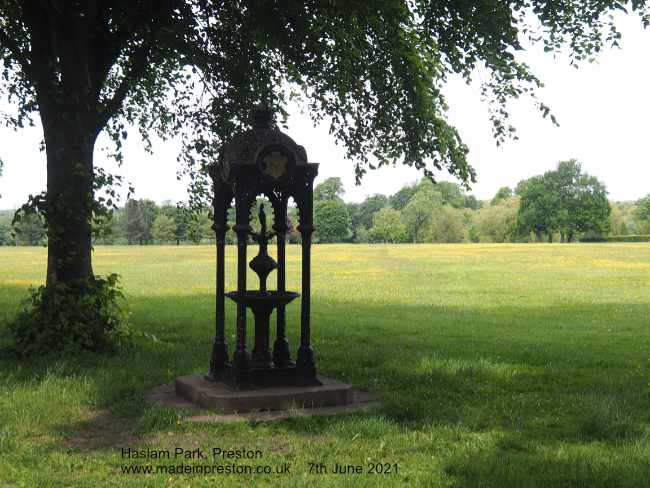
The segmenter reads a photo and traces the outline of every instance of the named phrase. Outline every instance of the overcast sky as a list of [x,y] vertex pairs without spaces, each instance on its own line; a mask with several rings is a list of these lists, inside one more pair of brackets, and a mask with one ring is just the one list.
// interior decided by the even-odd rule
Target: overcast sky
[[[553,168],[562,159],[577,158],[585,170],[605,183],[613,200],[634,200],[650,193],[650,91],[650,65],[647,54],[650,43],[650,30],[644,31],[638,17],[621,15],[616,17],[623,36],[621,49],[608,50],[599,56],[597,63],[581,65],[576,71],[563,57],[555,59],[538,48],[528,50],[521,56],[546,85],[538,93],[538,98],[550,105],[560,124],[557,128],[541,117],[530,100],[522,99],[510,104],[512,119],[520,138],[497,148],[493,140],[486,105],[480,101],[479,84],[467,85],[460,80],[450,80],[445,91],[449,107],[449,119],[457,128],[470,149],[469,160],[477,171],[478,180],[471,190],[479,199],[490,199],[501,186],[514,186],[521,180]],[[359,187],[355,185],[353,164],[343,158],[344,150],[335,144],[326,127],[312,127],[309,117],[296,109],[291,112],[288,133],[300,144],[305,145],[310,160],[321,163],[318,181],[331,176],[340,176],[345,184],[347,200],[358,201],[373,193],[391,194],[407,183],[417,180],[420,176],[417,171],[407,167],[385,168],[367,174]],[[45,155],[37,150],[41,135],[39,127],[16,131],[1,129],[0,157],[5,163],[4,173],[0,180],[0,208],[14,208],[25,202],[30,193],[38,193],[46,188]],[[125,146],[125,163],[118,172],[135,185],[137,198],[149,198],[159,202],[184,200],[186,184],[176,180],[178,145],[176,141],[158,142],[153,157],[145,154],[133,130]],[[95,159],[97,164],[115,172],[116,168],[97,149]],[[451,179],[442,173],[440,179]]]

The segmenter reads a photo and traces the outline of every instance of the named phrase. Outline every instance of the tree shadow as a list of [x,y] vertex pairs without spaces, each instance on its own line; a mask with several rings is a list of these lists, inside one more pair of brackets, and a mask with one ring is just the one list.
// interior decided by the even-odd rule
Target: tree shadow
[[451,486],[466,488],[500,488],[505,486],[523,488],[597,487],[638,488],[650,477],[650,464],[647,459],[647,453],[641,453],[631,448],[619,451],[608,451],[607,456],[603,456],[588,447],[565,444],[550,446],[546,443],[522,445],[518,437],[505,435],[491,446],[452,456],[444,465],[443,471],[452,481]]
[[[505,486],[587,486],[600,475],[612,480],[598,459],[588,462],[578,456],[569,460],[552,455],[564,445],[601,445],[619,455],[632,444],[645,441],[650,430],[647,350],[650,334],[645,325],[650,313],[650,304],[626,305],[624,310],[616,304],[566,304],[543,307],[461,307],[321,301],[313,297],[313,338],[320,373],[380,394],[384,404],[379,410],[336,417],[298,418],[277,422],[277,429],[302,436],[321,436],[344,439],[351,427],[379,437],[391,432],[444,430],[460,432],[459,439],[477,434],[496,438],[490,447],[447,458],[443,470],[461,486],[496,486],[500,478]],[[14,386],[36,385],[48,374],[63,377],[83,374],[92,385],[92,405],[98,415],[87,419],[62,423],[56,428],[66,433],[63,447],[102,451],[141,441],[143,433],[156,434],[175,424],[176,413],[149,406],[143,396],[154,386],[171,382],[176,376],[206,372],[213,333],[213,296],[200,295],[190,297],[150,297],[134,300],[132,320],[139,329],[155,335],[140,338],[135,348],[112,357],[86,356],[52,362],[46,358],[25,362],[1,358],[0,366]],[[647,469],[632,455],[629,461],[610,468],[622,481],[618,486],[630,486]],[[298,307],[288,311],[289,339],[294,349],[298,341]],[[528,472],[511,468],[521,461],[540,467]],[[235,310],[229,306],[227,325],[231,334]],[[573,465],[579,462],[588,463],[580,469]]]

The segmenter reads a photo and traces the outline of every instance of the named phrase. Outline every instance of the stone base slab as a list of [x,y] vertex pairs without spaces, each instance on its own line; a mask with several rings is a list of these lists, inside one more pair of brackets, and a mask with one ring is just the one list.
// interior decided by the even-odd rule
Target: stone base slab
[[252,390],[234,391],[229,389],[221,382],[212,382],[207,380],[201,375],[190,375],[177,378],[175,382],[175,392],[179,396],[204,409],[217,411],[223,414],[238,414],[252,412],[285,411],[303,409],[334,407],[349,405],[354,401],[353,389],[351,385],[320,376],[321,386],[292,387],[277,387]]

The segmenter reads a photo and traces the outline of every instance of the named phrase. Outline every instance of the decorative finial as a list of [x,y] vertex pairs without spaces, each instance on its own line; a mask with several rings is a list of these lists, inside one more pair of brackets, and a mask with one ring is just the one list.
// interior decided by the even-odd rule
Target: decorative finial
[[261,229],[260,234],[264,236],[266,233],[266,227],[267,229],[266,222],[266,218],[264,210],[264,205],[262,202],[260,205],[259,214],[259,218],[261,226]]

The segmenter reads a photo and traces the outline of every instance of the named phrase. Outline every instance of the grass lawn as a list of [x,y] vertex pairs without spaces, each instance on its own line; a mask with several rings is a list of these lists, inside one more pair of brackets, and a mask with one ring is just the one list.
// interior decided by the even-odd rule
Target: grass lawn
[[[214,251],[212,247],[98,247],[94,253],[97,274],[121,273],[134,327],[156,337],[140,340],[135,349],[115,357],[84,356],[70,361],[0,359],[0,486],[355,486],[508,487],[644,487],[650,483],[650,244],[540,245],[503,245],[323,245],[314,247],[312,334],[320,372],[382,394],[383,406],[375,411],[344,416],[221,425],[181,423],[178,412],[150,406],[142,399],[148,389],[186,374],[206,372],[214,323]],[[6,342],[5,322],[11,319],[30,284],[39,284],[45,272],[45,249],[0,247],[0,337]],[[122,474],[122,465],[232,464],[233,460],[211,459],[212,448],[261,450],[261,460],[234,460],[239,465],[291,466],[291,474],[149,475]],[[209,460],[123,460],[121,448],[144,449],[204,448]],[[309,474],[310,463],[361,465],[391,463],[391,474]],[[288,289],[299,290],[300,266],[298,246],[288,246]],[[290,345],[296,353],[299,305],[294,303],[287,308]],[[228,248],[227,289],[235,289],[234,248]],[[232,345],[234,308],[228,303],[228,331]]]

